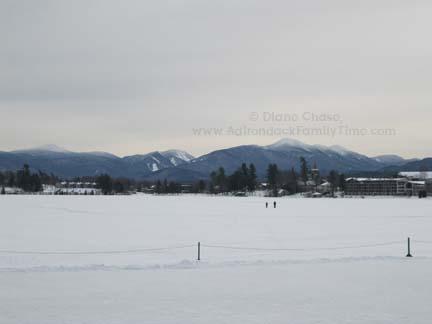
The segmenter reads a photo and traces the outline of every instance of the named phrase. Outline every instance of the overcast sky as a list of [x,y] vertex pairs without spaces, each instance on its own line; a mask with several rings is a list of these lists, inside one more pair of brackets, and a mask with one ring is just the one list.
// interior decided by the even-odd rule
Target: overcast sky
[[[293,0],[189,0],[137,1],[89,0],[0,0],[0,150],[10,150],[52,143],[77,151],[103,150],[123,155],[173,148],[183,149],[197,155],[219,148],[243,144],[270,144],[282,136],[255,135],[254,129],[303,129],[293,137],[311,144],[339,144],[366,154],[396,153],[406,157],[432,156],[432,134],[430,126],[432,118],[432,43],[429,38],[432,27],[432,2],[411,0],[337,0],[315,1]],[[236,129],[236,135],[211,136],[195,135],[193,129],[208,128]],[[338,121],[309,121],[311,115],[337,115]],[[347,135],[340,127],[367,130],[368,135]],[[265,120],[271,114],[285,114],[285,121]],[[328,128],[339,129],[336,135],[319,134]],[[371,135],[377,130],[385,130],[386,135]],[[253,133],[238,133],[244,127]],[[286,120],[287,116],[297,120]]]

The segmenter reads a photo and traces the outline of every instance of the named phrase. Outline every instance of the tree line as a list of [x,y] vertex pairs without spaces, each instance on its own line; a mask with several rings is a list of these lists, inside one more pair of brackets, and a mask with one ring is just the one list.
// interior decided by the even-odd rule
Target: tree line
[[[56,185],[61,181],[58,177],[52,174],[48,174],[41,171],[32,172],[29,165],[25,164],[22,169],[15,171],[8,171],[0,172],[0,179],[1,195],[6,193],[5,187],[19,188],[25,192],[31,192],[35,193],[43,191],[43,185]],[[106,174],[94,177],[76,177],[71,180],[74,182],[96,182],[96,188],[100,188],[103,194],[124,193],[136,189],[136,182],[132,180],[121,178],[116,179]]]
[[126,178],[114,178],[107,174],[102,174],[91,179],[91,180],[96,183],[96,188],[101,190],[102,194],[106,195],[115,194],[124,194],[132,191],[136,191],[139,186],[139,183],[133,180]]
[[210,175],[210,193],[218,193],[238,191],[255,191],[257,186],[257,178],[256,169],[253,163],[247,166],[244,162],[236,171],[231,174],[232,175],[227,176],[223,167],[221,167],[217,170],[212,172]]
[[[89,182],[96,183],[96,187],[105,195],[114,194],[122,194],[130,192],[152,192],[158,194],[176,194],[184,192],[197,193],[210,193],[214,194],[232,192],[253,192],[259,187],[256,167],[253,163],[249,164],[243,163],[232,173],[228,175],[223,167],[211,172],[209,179],[186,184],[167,180],[153,182],[143,181],[137,181],[125,178],[114,178],[107,174],[102,174],[97,176],[77,177],[71,181],[78,182]],[[280,170],[277,164],[269,164],[266,171],[265,175],[266,187],[274,197],[282,190],[287,194],[294,194],[306,191],[316,191],[323,180],[316,165],[310,168],[305,158],[301,157],[299,161],[298,173],[294,167],[289,170]],[[25,192],[38,192],[43,190],[43,184],[54,185],[60,182],[59,178],[52,174],[47,174],[41,171],[31,172],[29,165],[25,164],[21,170],[0,172],[0,181],[1,193],[5,194],[5,187],[19,187]],[[345,175],[332,170],[325,178],[330,185],[332,196],[338,188],[343,191],[345,187]]]
[[[267,171],[267,183],[269,188],[274,196],[277,196],[279,190],[282,189],[286,191],[290,194],[295,194],[301,192],[310,191],[312,190],[317,191],[318,187],[322,182],[323,178],[320,173],[316,164],[311,169],[304,157],[300,157],[300,173],[296,173],[295,168],[292,168],[288,171],[279,169],[277,164],[269,164]],[[345,174],[332,170],[331,170],[325,178],[330,185],[330,192],[333,196],[337,189],[344,191],[345,189]]]
[[5,187],[14,187],[19,188],[25,192],[39,192],[43,190],[43,184],[54,184],[58,182],[58,178],[52,174],[47,174],[41,171],[35,172],[31,172],[29,164],[25,164],[22,169],[15,171],[10,171],[0,172],[0,178],[1,194],[6,194]]
[[[317,191],[318,187],[322,183],[323,179],[319,172],[316,163],[311,169],[304,157],[300,157],[299,162],[299,174],[294,167],[289,170],[281,170],[277,164],[269,164],[267,168],[265,177],[266,187],[270,191],[273,196],[277,196],[279,191],[282,190],[289,194],[294,194],[307,191]],[[254,164],[247,166],[244,162],[239,168],[230,175],[227,175],[223,166],[210,174],[210,178],[209,193],[222,193],[240,191],[247,191],[251,192],[256,190],[257,186],[257,176]],[[330,192],[333,196],[338,187],[342,192],[345,188],[345,175],[333,170],[325,177],[330,186]]]

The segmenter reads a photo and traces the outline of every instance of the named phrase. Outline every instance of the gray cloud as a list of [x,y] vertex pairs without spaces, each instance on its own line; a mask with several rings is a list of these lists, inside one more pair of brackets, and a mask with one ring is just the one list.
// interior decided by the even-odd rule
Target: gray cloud
[[364,127],[392,127],[398,129],[398,136],[390,138],[330,138],[304,137],[307,142],[327,144],[335,142],[370,154],[395,152],[407,156],[432,154],[427,144],[431,139],[427,121],[432,118],[430,88],[432,77],[432,46],[428,39],[431,26],[432,4],[428,1],[372,0],[358,1],[337,0],[319,1],[264,1],[242,0],[202,1],[190,0],[146,1],[81,0],[75,1],[48,1],[0,0],[0,112],[3,125],[0,131],[0,149],[10,149],[52,142],[77,150],[103,149],[125,154],[175,146],[199,153],[221,147],[245,143],[266,144],[277,138],[251,137],[197,138],[191,132],[192,127],[224,127],[231,124],[242,125],[251,111],[299,112],[312,110],[318,112],[338,112],[352,124]]

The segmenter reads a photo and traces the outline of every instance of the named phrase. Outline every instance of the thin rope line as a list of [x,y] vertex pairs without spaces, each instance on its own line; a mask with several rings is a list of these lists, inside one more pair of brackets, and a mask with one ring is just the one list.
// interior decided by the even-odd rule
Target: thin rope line
[[39,255],[93,255],[100,254],[98,255],[105,254],[125,254],[145,252],[174,250],[179,249],[195,247],[197,245],[185,245],[183,246],[178,246],[158,248],[147,248],[124,250],[119,250],[97,251],[30,251],[8,250],[0,250],[0,254],[18,254]]
[[[155,248],[146,248],[122,250],[91,251],[34,251],[12,250],[0,250],[0,254],[16,254],[39,255],[86,255],[119,254],[126,254],[146,252],[166,251],[173,250],[196,247],[197,245],[193,244],[189,245]],[[335,250],[339,250],[354,249],[387,246],[406,243],[403,241],[391,241],[393,242],[388,242],[372,244],[346,246],[332,247],[310,248],[267,248],[247,247],[201,244],[202,247],[222,249],[259,251],[312,251]],[[432,241],[416,241],[413,241],[419,243],[432,244]]]
[[418,240],[411,240],[415,243],[430,244],[432,244],[432,241],[428,241]]
[[212,248],[226,249],[237,250],[263,251],[311,251],[334,250],[338,250],[351,249],[364,248],[384,246],[387,246],[399,244],[403,244],[406,242],[398,241],[391,242],[372,244],[352,246],[331,247],[315,248],[266,248],[244,247],[227,246],[217,245],[202,245],[203,247]]

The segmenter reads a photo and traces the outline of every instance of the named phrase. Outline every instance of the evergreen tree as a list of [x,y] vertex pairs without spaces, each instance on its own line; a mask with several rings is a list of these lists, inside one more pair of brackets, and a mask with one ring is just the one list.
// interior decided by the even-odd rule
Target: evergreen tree
[[278,166],[275,164],[269,164],[267,171],[267,180],[270,187],[275,187],[277,184],[277,178],[279,173]]
[[217,173],[216,171],[212,171],[210,174],[210,180],[212,183],[216,183],[217,179]]
[[115,180],[113,184],[113,188],[114,192],[119,193],[124,193],[125,191],[125,187],[123,183],[119,180],[117,180],[119,179]]
[[206,182],[203,180],[199,180],[198,182],[194,184],[193,188],[193,192],[197,193],[201,193],[205,192],[206,186]]
[[246,164],[247,163],[242,163],[241,167],[241,171],[244,178],[248,178],[249,172],[249,170]]
[[226,192],[228,189],[228,179],[225,174],[225,171],[223,167],[221,167],[216,171],[212,172],[210,175],[211,179],[211,183],[210,186],[212,190],[213,193],[217,193]]
[[9,171],[8,176],[7,186],[11,187],[15,187],[16,185],[16,178],[14,173]]
[[304,157],[300,157],[300,173],[302,181],[306,183],[308,180],[308,167],[306,159]]
[[31,174],[29,165],[25,164],[23,168],[23,169],[17,171],[16,176],[16,183],[19,188],[26,192],[37,192],[42,190],[42,185],[41,180],[38,174]]
[[243,175],[242,169],[237,169],[233,174],[228,177],[228,190],[231,191],[237,191],[242,190],[245,188],[241,185],[243,184],[244,173]]
[[269,164],[267,171],[267,181],[271,190],[272,190],[273,194],[273,196],[277,196],[277,186],[278,182],[279,172],[277,164]]
[[217,184],[220,188],[221,192],[225,192],[227,189],[227,184],[228,180],[226,174],[225,175],[225,170],[222,166],[221,168],[220,166],[219,171],[217,178]]
[[26,192],[30,192],[31,190],[31,178],[29,166],[28,164],[24,164],[24,165],[23,169],[17,171],[17,186]]
[[162,185],[160,180],[158,180],[156,184],[155,192],[158,194],[161,194],[162,192]]
[[206,188],[206,184],[204,180],[200,180],[198,183],[198,191],[199,193],[203,193],[204,192]]
[[33,192],[37,192],[42,191],[43,188],[41,180],[38,174],[32,174],[30,179],[30,183],[31,191]]
[[243,191],[252,191],[256,190],[256,183],[257,179],[256,170],[255,166],[252,164],[248,167],[246,163],[242,163],[242,165],[234,172],[230,176],[226,176],[224,168],[220,167],[217,171],[213,171],[210,175],[210,179],[211,179],[209,187],[212,193],[222,192]]
[[292,194],[294,194],[298,192],[297,175],[293,167],[290,172],[288,172],[286,179],[285,189],[289,191]]
[[249,167],[249,169],[247,185],[249,191],[256,191],[257,181],[256,169],[253,163],[251,163]]
[[343,173],[339,175],[339,186],[342,191],[345,191],[346,186],[346,182],[345,173],[344,175]]
[[243,163],[241,167],[241,173],[240,186],[242,189],[243,190],[248,190],[250,179],[250,171],[246,163]]
[[331,185],[332,194],[333,196],[336,189],[338,184],[339,176],[337,172],[333,170],[331,170],[329,174],[328,181]]
[[167,190],[168,193],[180,193],[181,191],[181,185],[173,181],[169,182]]
[[213,181],[210,181],[209,187],[209,191],[211,194],[215,194],[216,192],[215,188],[214,183]]
[[111,177],[107,174],[103,174],[103,175],[98,176],[96,180],[97,186],[102,192],[105,195],[111,194],[113,190],[113,181]]

